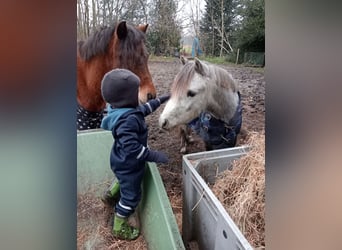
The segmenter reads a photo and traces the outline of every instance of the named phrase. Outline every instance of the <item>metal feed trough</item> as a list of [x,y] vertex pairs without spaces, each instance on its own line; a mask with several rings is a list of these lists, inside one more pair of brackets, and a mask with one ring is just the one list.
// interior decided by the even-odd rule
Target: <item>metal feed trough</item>
[[183,241],[185,245],[191,245],[192,242],[197,242],[199,250],[242,250],[253,249],[249,243],[233,221],[221,203],[213,193],[206,183],[214,184],[218,173],[232,168],[232,161],[239,158],[247,153],[249,147],[243,146],[233,148],[210,151],[184,155],[182,163],[183,167],[183,206],[182,223]]
[[[161,178],[159,172],[155,163],[147,163],[143,184],[143,192],[142,199],[137,210],[140,218],[142,233],[148,246],[148,250],[185,250],[179,230],[170,204]],[[98,198],[108,186],[112,180],[114,175],[110,169],[109,162],[110,151],[113,143],[112,133],[109,131],[100,130],[91,130],[78,132],[77,137],[77,194],[82,195],[90,193]]]

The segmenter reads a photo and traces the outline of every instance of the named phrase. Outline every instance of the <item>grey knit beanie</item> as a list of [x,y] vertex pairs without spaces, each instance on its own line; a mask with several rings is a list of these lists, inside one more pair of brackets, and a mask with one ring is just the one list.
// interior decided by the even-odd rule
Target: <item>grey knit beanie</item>
[[132,72],[128,70],[124,69],[115,69],[106,73],[103,78],[101,85],[101,92],[103,97],[106,102],[110,104],[114,108],[132,107],[133,109],[139,105],[138,94],[140,81],[139,77]]

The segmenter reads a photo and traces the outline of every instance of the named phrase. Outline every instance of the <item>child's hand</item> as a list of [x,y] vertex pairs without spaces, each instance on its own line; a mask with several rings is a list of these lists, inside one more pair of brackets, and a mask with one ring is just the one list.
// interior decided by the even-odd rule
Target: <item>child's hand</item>
[[159,98],[160,104],[162,104],[168,100],[169,100],[170,96],[169,94],[165,94],[167,95],[163,95],[157,98],[158,100]]
[[161,163],[168,163],[169,160],[167,156],[163,152],[157,151],[151,151],[150,150],[149,155],[147,159],[149,161]]

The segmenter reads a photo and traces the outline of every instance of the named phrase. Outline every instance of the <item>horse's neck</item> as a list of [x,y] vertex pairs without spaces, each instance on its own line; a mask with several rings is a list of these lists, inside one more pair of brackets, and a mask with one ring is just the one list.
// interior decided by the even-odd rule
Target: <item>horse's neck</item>
[[234,115],[238,105],[239,98],[237,92],[233,92],[230,90],[225,89],[221,88],[219,88],[212,90],[213,92],[211,98],[208,102],[207,110],[206,111],[211,113],[215,118],[223,120],[223,121],[228,123],[229,121]]

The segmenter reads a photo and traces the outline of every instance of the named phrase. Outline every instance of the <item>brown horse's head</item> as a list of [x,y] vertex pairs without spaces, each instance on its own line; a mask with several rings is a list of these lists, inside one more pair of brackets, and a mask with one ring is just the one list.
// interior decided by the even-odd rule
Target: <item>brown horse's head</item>
[[148,67],[148,53],[145,44],[145,33],[149,24],[144,25],[140,25],[136,27],[129,25],[124,21],[121,21],[116,27],[114,33],[113,39],[112,48],[110,48],[113,52],[113,68],[125,68],[130,70],[136,74],[140,79],[139,98],[140,102],[145,102],[156,97],[156,92]]
[[[109,71],[115,68],[124,68],[132,71],[140,78],[139,97],[140,102],[144,102],[156,97],[156,92],[148,67],[148,54],[145,45],[145,33],[148,25],[139,25],[137,28],[127,24],[123,21],[116,25],[108,27],[103,27],[93,33],[84,41],[78,41],[77,62],[77,101],[80,108],[77,117],[78,129],[82,129],[97,128],[102,116],[102,112],[106,104],[102,97],[101,90],[101,82],[105,74]],[[94,121],[95,118],[90,116],[96,116],[96,124]]]

